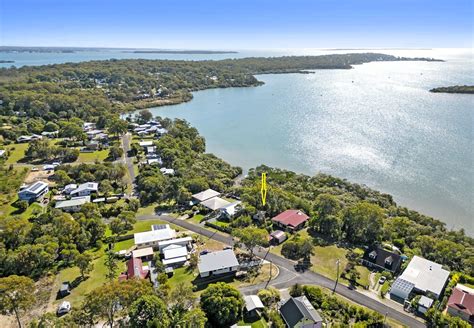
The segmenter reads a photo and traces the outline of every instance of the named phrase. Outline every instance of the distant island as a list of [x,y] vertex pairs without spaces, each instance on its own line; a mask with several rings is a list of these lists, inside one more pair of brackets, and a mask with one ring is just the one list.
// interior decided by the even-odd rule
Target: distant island
[[434,88],[430,90],[430,92],[437,93],[450,93],[469,94],[474,94],[474,86],[462,85],[455,85],[457,86],[440,87]]
[[161,54],[224,54],[239,53],[236,51],[193,50],[183,50],[161,49],[148,49],[126,48],[109,48],[79,47],[39,47],[31,46],[33,47],[10,46],[0,46],[0,52],[17,53],[71,53],[87,51],[87,52],[106,51],[118,51],[126,53],[149,54],[154,54],[152,53]]
[[0,63],[13,63],[16,61],[10,60],[0,60]]
[[[52,106],[55,115],[70,115],[65,113],[78,111],[83,113],[77,116],[86,119],[91,112],[101,112],[111,110],[115,112],[124,112],[139,109],[187,102],[193,98],[192,92],[213,88],[246,87],[260,86],[264,83],[256,77],[262,74],[281,74],[294,73],[307,74],[314,70],[327,69],[352,69],[357,65],[374,62],[415,61],[440,61],[432,58],[412,58],[400,57],[379,53],[350,53],[348,54],[331,54],[316,56],[252,57],[246,58],[198,61],[143,59],[117,59],[39,66],[28,66],[0,70],[0,94],[7,99],[22,99],[26,95],[30,95],[30,101],[16,102],[16,110],[30,113],[34,117],[45,107]],[[41,107],[35,108],[29,105],[33,99],[38,100],[35,104]],[[64,100],[59,107],[56,96]],[[50,91],[51,84],[56,87],[54,93]],[[134,51],[139,49],[120,49],[124,51]]]
[[135,50],[133,51],[123,51],[125,52],[130,53],[155,54],[206,54],[226,54],[239,53],[236,51],[222,51],[200,50]]

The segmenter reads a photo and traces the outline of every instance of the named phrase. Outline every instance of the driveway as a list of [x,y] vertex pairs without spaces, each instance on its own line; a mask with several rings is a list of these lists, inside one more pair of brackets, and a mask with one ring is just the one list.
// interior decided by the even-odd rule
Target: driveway
[[[311,271],[297,272],[294,268],[294,262],[275,254],[271,253],[266,249],[256,249],[254,253],[258,256],[277,265],[280,269],[280,273],[277,278],[269,282],[243,288],[240,290],[245,294],[253,294],[264,288],[268,285],[281,289],[290,287],[296,283],[316,285],[330,289],[334,288],[335,281]],[[365,306],[380,313],[396,320],[410,327],[427,327],[424,323],[413,316],[409,314],[389,306],[376,299],[370,297],[361,293],[356,290],[352,290],[345,286],[339,284],[336,289],[336,293],[354,302]],[[202,227],[183,220],[164,215],[146,215],[142,216],[138,216],[136,220],[144,220],[159,219],[176,225],[207,237],[229,245],[235,245],[232,236],[226,235],[216,232],[208,230]]]

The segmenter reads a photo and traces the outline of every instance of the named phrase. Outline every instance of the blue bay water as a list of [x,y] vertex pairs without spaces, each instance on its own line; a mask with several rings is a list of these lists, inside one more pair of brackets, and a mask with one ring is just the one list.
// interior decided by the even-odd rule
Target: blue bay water
[[[208,151],[246,169],[263,163],[308,174],[323,172],[342,177],[394,195],[397,202],[447,222],[448,228],[464,228],[469,234],[474,235],[473,211],[474,197],[474,145],[473,141],[474,113],[474,95],[436,94],[427,92],[431,87],[462,84],[474,84],[474,57],[471,49],[435,49],[431,50],[372,50],[370,51],[410,57],[433,57],[443,59],[447,62],[385,62],[360,65],[351,70],[319,70],[311,74],[261,75],[257,77],[266,83],[261,87],[206,90],[194,93],[194,99],[188,103],[153,109],[155,115],[184,118],[197,128],[206,139]],[[242,51],[236,54],[201,55],[137,54],[114,51],[79,52],[70,54],[48,53],[0,53],[0,59],[16,61],[13,66],[36,65],[117,58],[180,59],[195,60],[233,58],[252,56],[311,55],[334,53],[361,52],[352,50],[286,49],[270,51]],[[7,68],[13,64],[0,64]]]
[[394,195],[398,203],[447,222],[449,228],[464,228],[470,235],[474,234],[473,214],[474,194],[474,150],[473,146],[474,100],[473,95],[435,94],[428,92],[431,87],[461,84],[474,84],[472,61],[455,58],[445,63],[411,62],[373,63],[357,66],[352,70],[319,70],[311,74],[262,75],[257,77],[266,83],[262,87],[207,90],[194,93],[194,99],[189,103],[152,109],[155,115],[184,118],[200,130],[206,139],[208,151],[217,154],[231,163],[247,169],[263,163],[308,174],[322,172],[345,178]]

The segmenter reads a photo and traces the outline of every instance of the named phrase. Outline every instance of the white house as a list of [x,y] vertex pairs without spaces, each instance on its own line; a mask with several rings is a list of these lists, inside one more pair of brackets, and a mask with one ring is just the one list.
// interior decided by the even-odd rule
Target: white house
[[76,197],[69,200],[59,201],[57,202],[55,207],[56,209],[60,209],[66,212],[76,212],[80,210],[81,206],[85,204],[90,202],[90,196],[84,196],[82,197]]
[[156,225],[152,226],[153,230],[144,232],[136,233],[134,235],[134,241],[137,248],[152,247],[157,247],[159,242],[167,240],[176,238],[177,234],[175,230],[170,228],[168,224],[164,225]]
[[225,250],[213,252],[200,256],[198,267],[199,272],[201,277],[206,277],[236,272],[239,268],[239,263],[234,252],[230,249]]
[[0,151],[0,157],[3,157],[6,151],[2,149]]
[[174,175],[175,172],[174,169],[166,168],[160,168],[160,172],[164,175]]
[[78,188],[77,184],[69,184],[65,186],[62,191],[63,194],[70,194],[70,193]]
[[230,219],[234,217],[242,208],[241,201],[236,201],[219,208],[219,210],[223,216]]
[[177,244],[172,244],[162,249],[163,257],[162,263],[166,266],[174,266],[172,267],[182,266],[187,260],[189,256],[188,255],[188,250],[186,246],[176,245]]
[[450,272],[442,268],[442,265],[417,256],[414,256],[403,273],[398,277],[392,285],[390,292],[390,298],[403,303],[404,301],[408,299],[411,293],[414,292],[425,295],[430,295],[436,298],[439,298],[447,282]]
[[231,205],[231,203],[226,200],[219,197],[215,197],[211,198],[201,202],[200,204],[203,206],[208,208],[214,211],[227,206]]
[[145,149],[149,148],[147,147],[152,147],[153,145],[153,141],[149,140],[151,141],[143,141],[139,142],[139,146],[144,148]]
[[198,202],[201,202],[209,199],[215,197],[220,196],[220,193],[212,189],[208,189],[192,195],[193,199],[194,199]]
[[29,186],[20,190],[18,193],[18,197],[20,200],[24,200],[30,202],[36,201],[41,199],[49,192],[49,188],[48,184],[42,181],[37,181]]
[[158,245],[158,249],[161,253],[162,250],[168,246],[173,245],[185,246],[189,246],[191,244],[192,240],[192,238],[190,237],[184,237],[180,238],[169,240],[162,241],[158,242],[157,247]]
[[93,182],[86,182],[88,183],[84,183],[78,186],[79,187],[71,192],[70,193],[71,196],[88,196],[92,194],[90,193],[94,193],[98,192],[98,185],[100,184]]

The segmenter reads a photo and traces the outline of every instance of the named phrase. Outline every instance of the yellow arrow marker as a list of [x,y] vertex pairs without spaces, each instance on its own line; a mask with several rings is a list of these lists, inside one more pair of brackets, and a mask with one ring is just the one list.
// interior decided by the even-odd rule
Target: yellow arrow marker
[[262,203],[264,207],[266,203],[267,190],[266,179],[266,173],[262,173],[261,180],[261,193]]

